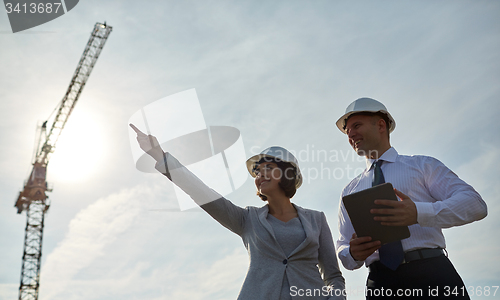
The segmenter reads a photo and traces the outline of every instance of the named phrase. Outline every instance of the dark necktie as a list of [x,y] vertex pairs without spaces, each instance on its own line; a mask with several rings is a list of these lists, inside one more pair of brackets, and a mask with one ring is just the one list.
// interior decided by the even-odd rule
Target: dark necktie
[[[404,252],[402,246],[401,241],[396,241],[382,245],[379,251],[380,262],[384,265],[392,270],[396,270],[403,260],[404,258]],[[374,175],[373,179],[372,186],[375,186],[380,184],[385,183],[384,175],[381,169],[381,166],[383,162],[382,160],[377,160],[379,161],[374,162]]]

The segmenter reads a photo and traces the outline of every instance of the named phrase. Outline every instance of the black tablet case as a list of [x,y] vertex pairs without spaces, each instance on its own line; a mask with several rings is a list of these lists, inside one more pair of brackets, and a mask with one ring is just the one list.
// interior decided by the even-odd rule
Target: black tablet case
[[379,199],[398,200],[391,183],[384,183],[343,197],[342,200],[355,231],[358,237],[371,236],[373,241],[380,240],[382,244],[404,239],[410,237],[410,233],[407,226],[383,226],[380,222],[373,219],[376,216],[369,211],[374,208],[388,208],[388,206],[378,205],[374,205],[374,200]]

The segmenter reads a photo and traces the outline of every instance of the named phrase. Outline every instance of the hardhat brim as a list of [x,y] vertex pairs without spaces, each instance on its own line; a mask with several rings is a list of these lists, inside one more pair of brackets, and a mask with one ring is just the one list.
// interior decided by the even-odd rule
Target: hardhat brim
[[394,119],[387,110],[362,110],[360,111],[353,111],[346,113],[341,117],[337,120],[336,125],[339,129],[342,132],[346,134],[346,130],[344,129],[345,123],[346,125],[347,120],[351,115],[364,112],[370,112],[375,113],[380,112],[386,114],[390,121],[389,132],[390,133],[395,130],[396,124],[396,123]]
[[295,185],[297,190],[301,185],[302,183],[302,176],[299,168],[297,164],[294,162],[282,160],[283,159],[267,154],[261,154],[263,153],[252,156],[248,160],[247,158],[246,164],[248,172],[249,172],[252,177],[256,177],[255,173],[253,171],[256,163],[257,164],[262,158],[266,158],[275,159],[288,163],[289,163],[295,168],[297,173],[296,183]]

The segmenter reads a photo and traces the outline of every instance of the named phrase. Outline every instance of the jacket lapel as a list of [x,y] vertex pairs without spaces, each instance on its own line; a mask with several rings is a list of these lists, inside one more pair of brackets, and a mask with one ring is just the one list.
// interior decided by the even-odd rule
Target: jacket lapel
[[297,205],[293,204],[297,210],[299,218],[302,224],[306,237],[302,243],[290,253],[289,257],[300,251],[304,248],[309,244],[311,240],[311,236],[313,236],[312,228],[310,220],[310,215],[306,210],[301,207]]
[[262,225],[269,233],[273,238],[275,243],[277,243],[277,241],[273,230],[272,227],[267,220],[268,211],[269,211],[268,205],[266,205],[258,209],[258,216],[259,220]]

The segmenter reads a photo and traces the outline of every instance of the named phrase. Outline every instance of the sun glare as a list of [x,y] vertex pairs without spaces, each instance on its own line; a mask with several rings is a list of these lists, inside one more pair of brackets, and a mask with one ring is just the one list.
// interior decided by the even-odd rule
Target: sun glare
[[72,182],[84,180],[98,171],[98,167],[102,162],[103,155],[105,144],[99,124],[93,118],[92,113],[86,112],[80,109],[73,112],[68,121],[56,145],[56,148],[50,159],[47,170],[47,182]]

